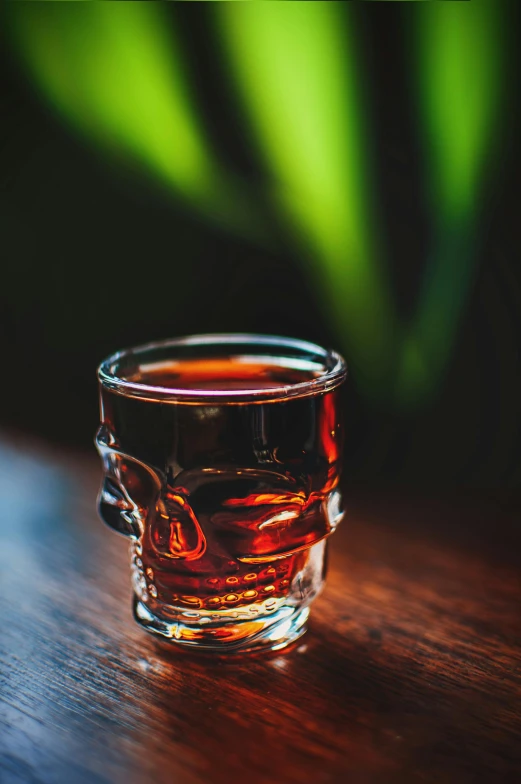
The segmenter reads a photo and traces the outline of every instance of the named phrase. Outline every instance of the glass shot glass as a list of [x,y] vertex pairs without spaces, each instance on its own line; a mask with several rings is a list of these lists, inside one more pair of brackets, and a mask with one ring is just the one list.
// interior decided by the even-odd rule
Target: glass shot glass
[[310,604],[324,587],[327,541],[343,516],[339,482],[343,437],[339,388],[346,378],[346,364],[338,354],[308,342],[275,336],[229,334],[194,336],[150,344],[118,352],[103,361],[98,370],[102,419],[95,441],[103,463],[103,478],[98,500],[99,516],[114,530],[129,537],[134,617],[141,626],[182,646],[219,652],[281,649],[305,633]]

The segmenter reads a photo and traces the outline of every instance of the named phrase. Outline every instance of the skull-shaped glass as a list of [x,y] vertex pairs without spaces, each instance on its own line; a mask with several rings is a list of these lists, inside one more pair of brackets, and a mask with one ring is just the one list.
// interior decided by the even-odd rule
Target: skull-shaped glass
[[339,484],[343,436],[339,389],[347,373],[341,356],[304,341],[267,336],[245,335],[213,335],[191,337],[146,345],[117,353],[103,362],[98,370],[102,421],[95,440],[105,469],[98,501],[100,515],[109,526],[130,538],[135,618],[143,627],[179,643],[207,650],[230,651],[281,648],[304,633],[310,605],[324,583],[327,539],[343,516]]

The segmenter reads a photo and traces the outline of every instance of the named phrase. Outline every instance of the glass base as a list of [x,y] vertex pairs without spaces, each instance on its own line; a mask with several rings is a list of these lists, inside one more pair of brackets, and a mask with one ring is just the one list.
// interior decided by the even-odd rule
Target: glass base
[[309,614],[309,606],[297,608],[293,606],[284,605],[268,616],[240,621],[219,624],[211,623],[192,625],[176,620],[165,620],[153,614],[138,597],[134,595],[133,604],[134,619],[145,629],[187,649],[197,650],[222,654],[280,650],[296,640],[306,632],[306,624]]

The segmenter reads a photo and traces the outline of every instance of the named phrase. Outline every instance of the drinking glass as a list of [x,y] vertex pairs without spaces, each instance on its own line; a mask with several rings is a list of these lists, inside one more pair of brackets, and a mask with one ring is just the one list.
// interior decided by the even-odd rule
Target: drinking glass
[[129,537],[134,617],[141,626],[182,646],[221,652],[282,648],[304,634],[310,605],[324,585],[328,538],[343,517],[339,482],[343,435],[339,388],[346,378],[345,362],[338,354],[305,341],[271,336],[230,334],[194,336],[150,344],[118,352],[103,361],[98,370],[102,419],[96,438],[104,473],[98,500],[99,515],[114,530]]

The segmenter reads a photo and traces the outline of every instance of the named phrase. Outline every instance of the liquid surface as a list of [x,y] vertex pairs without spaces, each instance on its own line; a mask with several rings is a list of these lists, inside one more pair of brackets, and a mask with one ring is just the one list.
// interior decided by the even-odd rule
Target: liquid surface
[[[216,400],[211,405],[153,400],[129,396],[101,387],[103,422],[97,439],[105,464],[105,477],[100,499],[100,514],[111,527],[138,535],[133,557],[134,589],[141,600],[157,615],[167,616],[181,608],[188,612],[225,613],[241,608],[261,613],[273,610],[294,591],[304,600],[306,588],[299,581],[305,572],[309,549],[333,531],[339,516],[336,488],[338,483],[343,435],[338,389],[305,396],[236,405]],[[299,368],[242,358],[159,364],[142,367],[128,379],[152,386],[186,389],[247,389],[270,388],[309,381],[325,371],[318,367]]]
[[286,359],[282,365],[272,359],[264,360],[260,357],[240,356],[225,358],[190,360],[143,365],[136,371],[126,376],[128,380],[145,385],[169,389],[214,390],[222,391],[233,390],[275,389],[313,380],[326,371],[317,363]]

